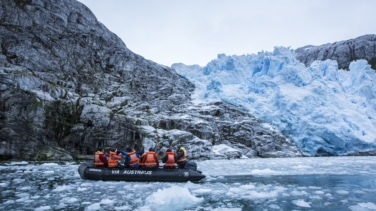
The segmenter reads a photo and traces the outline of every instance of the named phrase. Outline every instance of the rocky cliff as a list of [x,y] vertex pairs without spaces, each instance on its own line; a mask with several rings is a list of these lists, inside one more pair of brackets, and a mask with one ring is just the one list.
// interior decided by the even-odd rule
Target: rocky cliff
[[337,60],[339,68],[348,70],[350,62],[360,59],[365,59],[371,64],[373,69],[376,69],[376,35],[365,35],[357,38],[344,41],[334,42],[336,43],[330,43],[318,46],[306,46],[296,49],[297,59],[303,63],[308,67],[314,60],[328,60],[326,59]]
[[[145,59],[129,50],[119,38],[98,21],[89,9],[75,0],[1,0],[0,8],[0,160],[11,159],[36,160],[69,160],[93,154],[97,147],[116,147],[121,149],[136,144],[140,145],[155,146],[161,155],[168,146],[174,148],[178,145],[186,146],[191,159],[235,158],[245,155],[249,157],[278,157],[301,156],[300,152],[290,140],[243,110],[234,106],[222,103],[195,105],[191,104],[191,92],[195,89],[194,85],[170,68]],[[213,145],[224,144],[234,147],[237,151],[218,156],[213,153]]]

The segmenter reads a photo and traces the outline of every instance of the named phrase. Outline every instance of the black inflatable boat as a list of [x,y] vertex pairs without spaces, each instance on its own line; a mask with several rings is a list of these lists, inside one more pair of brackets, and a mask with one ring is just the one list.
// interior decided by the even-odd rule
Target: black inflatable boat
[[191,168],[185,169],[177,169],[179,168],[171,169],[166,169],[160,168],[152,170],[148,169],[138,168],[140,169],[133,169],[121,167],[110,168],[104,167],[95,167],[91,161],[87,163],[81,163],[78,169],[78,171],[82,179],[94,180],[113,181],[151,181],[170,182],[174,182],[197,181],[202,179],[206,177],[199,171]]

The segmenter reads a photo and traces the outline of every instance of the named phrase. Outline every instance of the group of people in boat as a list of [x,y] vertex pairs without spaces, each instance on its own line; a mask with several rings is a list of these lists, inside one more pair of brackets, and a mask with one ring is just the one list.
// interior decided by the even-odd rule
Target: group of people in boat
[[[107,158],[105,154],[104,149],[99,149],[95,152],[94,161],[94,165],[97,167],[107,167],[111,168],[115,167],[138,168],[156,169],[159,168],[159,160],[158,156],[152,146],[146,153],[143,146],[140,151],[136,151],[134,148],[129,147],[124,151],[119,151],[114,148],[110,149],[109,153]],[[185,168],[187,161],[187,152],[185,148],[181,146],[179,146],[175,154],[171,148],[167,149],[164,156],[161,160],[163,164],[164,162],[163,168]],[[123,164],[120,163],[123,157],[125,158]]]

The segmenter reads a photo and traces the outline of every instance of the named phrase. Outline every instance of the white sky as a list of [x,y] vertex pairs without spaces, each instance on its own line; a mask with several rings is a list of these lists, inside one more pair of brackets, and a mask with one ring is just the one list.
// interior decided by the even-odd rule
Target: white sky
[[275,46],[282,46],[296,48],[311,44],[317,45],[350,39],[367,34],[376,34],[376,0],[234,0],[99,0],[79,0],[91,9],[99,21],[121,38],[130,50],[146,58],[167,66],[180,62],[188,65],[197,64],[203,66],[217,57],[220,52],[229,55],[239,55],[256,53],[262,51],[272,51]]

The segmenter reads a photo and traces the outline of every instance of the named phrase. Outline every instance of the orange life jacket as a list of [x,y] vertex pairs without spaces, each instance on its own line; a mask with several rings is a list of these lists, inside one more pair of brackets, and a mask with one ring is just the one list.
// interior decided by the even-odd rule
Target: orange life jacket
[[94,161],[94,165],[97,166],[102,166],[106,165],[101,161],[103,160],[100,160],[100,155],[104,154],[104,153],[100,151],[96,151],[98,152],[95,152]]
[[116,152],[114,152],[110,151],[110,153],[108,163],[108,167],[114,167],[118,166],[118,161],[119,159],[117,154],[116,156]]
[[138,164],[139,164],[139,158],[137,156],[135,151],[131,152],[128,152],[127,156],[128,155],[130,157],[129,166],[132,167]]
[[146,152],[144,156],[147,156],[143,159],[145,159],[144,166],[150,167],[158,165],[157,164],[157,163],[155,159],[155,152],[151,151],[147,152]]
[[175,159],[174,154],[174,152],[166,152],[167,156],[167,160],[164,166],[167,167],[176,167]]
[[183,149],[184,155],[176,162],[183,162],[187,160],[187,153],[185,149]]

